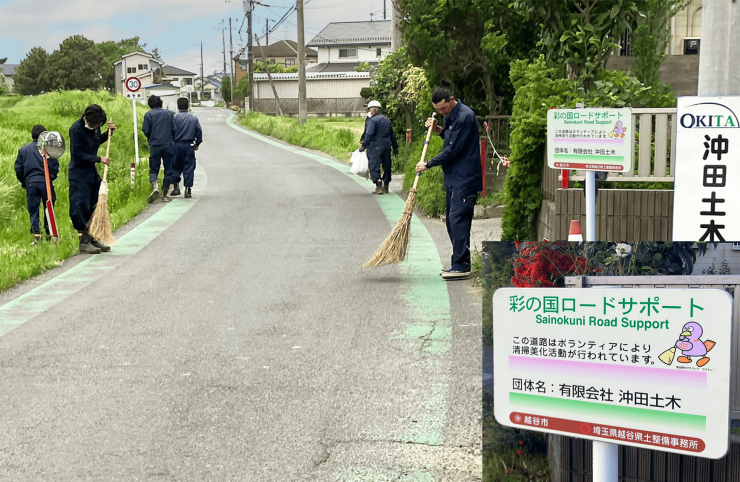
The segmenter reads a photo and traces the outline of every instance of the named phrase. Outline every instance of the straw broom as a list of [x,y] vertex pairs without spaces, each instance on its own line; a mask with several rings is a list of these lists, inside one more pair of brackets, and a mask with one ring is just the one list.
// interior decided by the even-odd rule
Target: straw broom
[[[410,190],[401,217],[392,231],[383,242],[376,253],[361,267],[364,269],[376,266],[380,266],[402,262],[406,256],[409,239],[412,216],[416,200],[417,189],[420,173],[416,173],[413,186]],[[420,162],[424,162],[427,152],[432,131],[437,123],[432,122],[428,130],[422,153]],[[435,114],[431,114],[434,119]]]
[[[108,165],[106,164],[104,168],[104,173],[100,188],[98,201],[88,227],[88,232],[93,238],[104,242],[107,244],[112,244],[116,242],[111,229],[109,208],[108,205],[108,192],[107,179]],[[109,157],[111,131],[109,127],[108,134],[106,153],[105,157]]]

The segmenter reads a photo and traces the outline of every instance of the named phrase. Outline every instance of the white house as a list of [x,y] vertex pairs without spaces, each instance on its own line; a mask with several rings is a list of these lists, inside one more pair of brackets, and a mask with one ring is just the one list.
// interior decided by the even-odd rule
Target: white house
[[0,64],[0,69],[2,70],[2,74],[6,85],[11,91],[13,88],[14,82],[12,78],[15,68],[20,64]]
[[318,64],[306,68],[307,72],[347,72],[354,71],[356,66],[366,62],[372,65],[377,65],[391,50],[392,21],[334,22],[329,24],[306,45],[318,50]]
[[122,56],[120,60],[114,64],[115,68],[116,92],[123,95],[127,92],[125,85],[126,78],[137,77],[141,82],[142,88],[155,83],[154,80],[154,71],[162,68],[162,63],[149,54],[140,52],[134,52],[129,54]]
[[163,73],[162,81],[170,83],[185,90],[187,85],[194,86],[195,84],[196,74],[173,66],[166,66],[162,69]]

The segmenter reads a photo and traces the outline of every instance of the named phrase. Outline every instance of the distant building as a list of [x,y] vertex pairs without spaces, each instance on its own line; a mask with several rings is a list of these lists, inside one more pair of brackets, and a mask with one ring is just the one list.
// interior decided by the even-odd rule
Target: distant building
[[137,77],[141,82],[142,89],[154,83],[154,72],[162,68],[163,64],[148,53],[134,52],[123,56],[118,62],[114,63],[115,69],[115,84],[116,92],[123,95],[127,92],[125,85],[126,78]]
[[184,90],[188,85],[193,86],[195,85],[196,74],[173,66],[164,66],[163,71],[162,81],[167,82],[179,87]]
[[2,69],[2,73],[6,85],[12,92],[13,88],[14,82],[12,78],[15,68],[20,64],[1,64],[0,67]]
[[330,23],[306,45],[310,47],[315,47],[318,51],[318,64],[307,68],[307,72],[320,72],[325,73],[354,71],[359,64],[367,62],[372,66],[377,65],[391,50],[392,21],[336,22]]
[[[260,49],[257,45],[253,45],[253,60],[256,62],[261,62],[263,53],[268,62],[281,65],[288,68],[297,65],[298,49],[297,42],[290,40],[280,40],[272,44],[265,46]],[[235,56],[234,61],[235,82],[238,83],[242,77],[248,75],[248,62],[246,49],[242,49],[242,51]],[[316,50],[306,48],[305,52],[307,65],[314,64],[318,61],[318,54]]]

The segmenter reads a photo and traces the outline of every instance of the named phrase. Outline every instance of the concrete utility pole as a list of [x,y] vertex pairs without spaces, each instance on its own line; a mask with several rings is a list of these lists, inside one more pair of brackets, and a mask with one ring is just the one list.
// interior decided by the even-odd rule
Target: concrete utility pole
[[204,77],[203,68],[203,53],[202,40],[201,42],[201,91],[201,95],[199,100],[201,100],[202,102],[203,96],[204,84],[204,80],[203,75]]
[[256,39],[258,47],[259,47],[265,67],[269,82],[276,100],[277,109],[278,109],[280,116],[284,116],[284,114],[280,104],[280,100],[271,76],[271,73],[269,67],[269,63],[266,58],[263,50],[260,44],[258,39]]
[[249,110],[251,111],[254,105],[253,100],[253,66],[252,43],[253,39],[252,34],[252,17],[253,5],[252,0],[245,0],[244,3],[245,10],[248,18],[248,46],[247,50],[248,60],[248,88]]
[[[223,57],[224,61],[223,70],[223,75],[226,76],[226,58],[225,51],[226,53],[225,46],[225,34],[224,32],[225,28],[222,28],[222,32],[223,52]],[[222,22],[223,24],[223,19]]]
[[740,51],[737,47],[740,43],[740,4],[735,0],[703,0],[701,34],[700,59],[698,89],[698,96],[717,96],[740,95]]
[[299,113],[299,125],[305,124],[307,120],[307,102],[306,79],[305,45],[304,30],[303,0],[296,0],[297,24],[298,56],[298,93],[299,97],[298,101]]
[[383,0],[383,19],[386,20],[387,20],[386,13],[386,0]]
[[[233,55],[233,43],[231,18],[229,18],[230,38],[230,82],[231,86],[230,91],[230,97],[229,102],[233,102],[234,78]],[[226,72],[223,73],[226,75]]]
[[400,13],[397,6],[397,0],[392,0],[392,23],[391,46],[391,51],[395,51],[395,50],[403,45],[401,32],[400,29],[401,18]]

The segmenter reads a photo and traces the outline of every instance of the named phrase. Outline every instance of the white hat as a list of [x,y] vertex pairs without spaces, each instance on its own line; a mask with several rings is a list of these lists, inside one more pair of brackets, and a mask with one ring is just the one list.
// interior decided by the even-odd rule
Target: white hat
[[380,102],[373,100],[374,101],[370,101],[367,105],[367,108],[382,108]]

